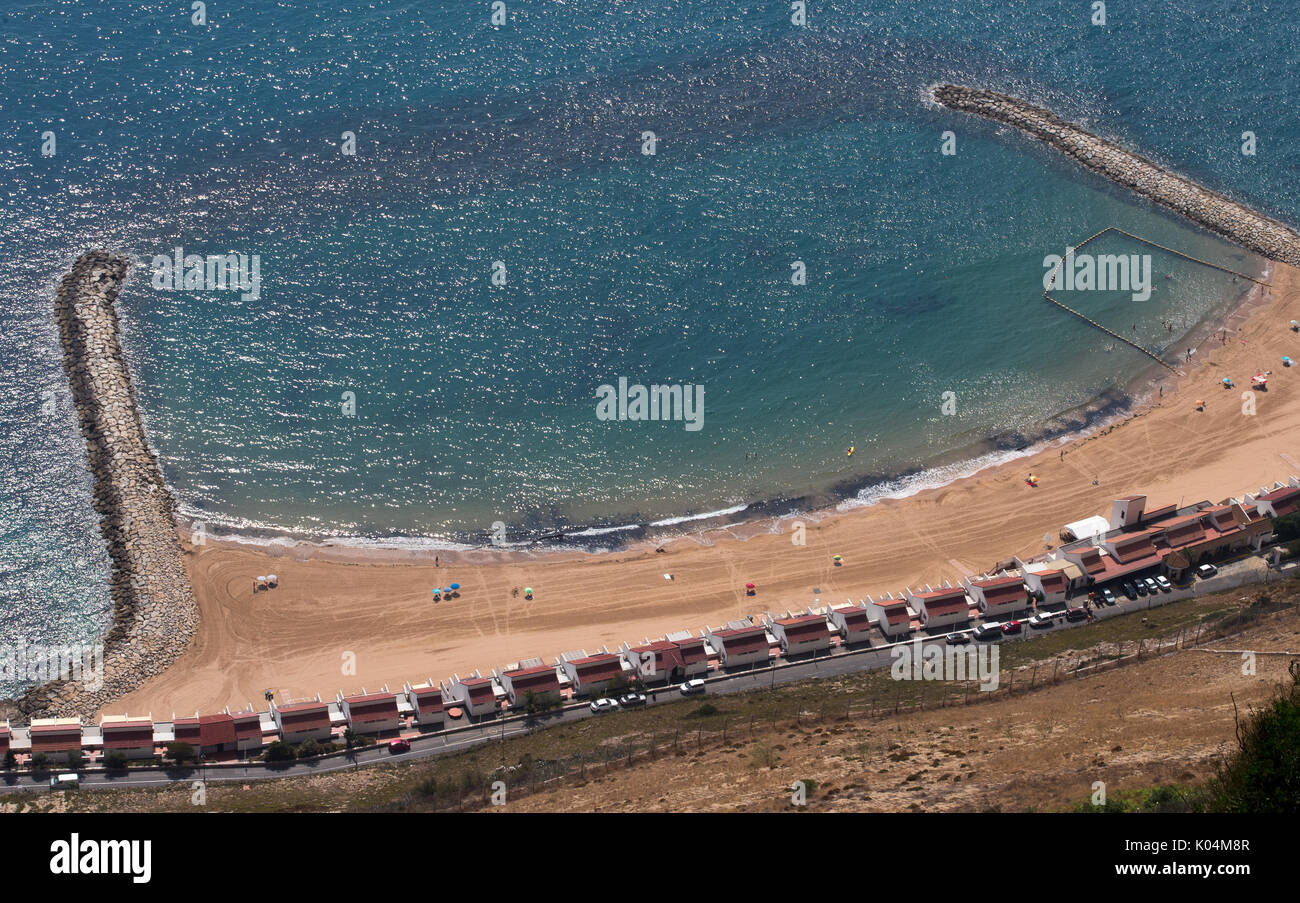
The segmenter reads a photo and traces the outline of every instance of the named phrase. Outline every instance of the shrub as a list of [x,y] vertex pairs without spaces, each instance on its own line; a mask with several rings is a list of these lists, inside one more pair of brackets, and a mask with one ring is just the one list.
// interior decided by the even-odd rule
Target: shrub
[[103,760],[104,765],[107,770],[114,771],[126,770],[128,766],[128,760],[126,755],[118,749],[105,753]]
[[1238,747],[1235,753],[1218,767],[1209,787],[1208,809],[1217,812],[1292,814],[1300,810],[1300,769],[1295,768],[1300,752],[1300,662],[1293,661],[1288,668],[1290,681],[1277,690],[1272,700],[1264,707],[1238,719],[1236,729]]
[[175,764],[180,765],[193,760],[197,757],[193,746],[187,742],[181,741],[176,741],[166,745],[165,749],[164,758],[172,760]]
[[268,762],[274,762],[291,761],[296,758],[296,753],[293,746],[281,740],[277,740],[268,745],[264,752],[264,759]]

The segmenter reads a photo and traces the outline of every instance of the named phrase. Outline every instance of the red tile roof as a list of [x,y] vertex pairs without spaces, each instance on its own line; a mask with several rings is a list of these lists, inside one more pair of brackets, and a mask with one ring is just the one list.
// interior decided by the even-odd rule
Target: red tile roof
[[536,667],[503,672],[504,676],[509,678],[510,684],[516,696],[521,697],[527,692],[541,693],[558,691],[561,687],[554,667],[543,665]]
[[297,732],[315,730],[330,727],[329,713],[327,704],[320,702],[310,702],[293,704],[278,708],[282,730],[286,732]]
[[990,581],[975,581],[972,585],[980,587],[987,605],[992,606],[1027,602],[1027,596],[1022,578],[1018,577],[1011,577]]
[[[1138,559],[1156,554],[1151,537],[1148,533],[1143,532],[1132,536],[1122,537],[1116,537],[1111,543],[1113,550],[1112,557],[1121,564],[1127,564]],[[1091,568],[1088,573],[1092,573]]]
[[708,655],[705,649],[705,641],[703,637],[674,642],[680,652],[683,663],[688,666],[707,660]]
[[80,725],[69,726],[57,725],[42,725],[30,727],[31,748],[33,753],[42,752],[46,753],[79,750],[82,744],[82,729]]
[[909,611],[905,600],[891,600],[874,603],[881,609],[882,615],[888,624],[892,625],[910,620]]
[[154,728],[152,722],[147,720],[133,720],[121,722],[110,722],[101,725],[104,750],[153,746]]
[[870,619],[869,614],[865,609],[855,607],[850,609],[841,611],[839,613],[843,620],[847,629],[853,631],[861,631],[869,628]]
[[441,689],[432,687],[425,688],[412,688],[412,693],[415,698],[417,711],[422,714],[444,711],[444,704]]
[[242,713],[234,716],[234,725],[236,740],[260,739],[262,735],[261,719],[259,713]]
[[1045,594],[1049,593],[1064,592],[1067,588],[1068,582],[1064,570],[1055,570],[1053,571],[1044,571],[1037,574]]
[[1270,503],[1277,517],[1286,516],[1296,512],[1300,505],[1300,488],[1284,487],[1259,496],[1260,500]]
[[[670,671],[675,667],[684,667],[686,663],[681,649],[675,643],[668,641],[658,641],[637,647],[631,647],[630,651],[642,656],[651,656],[653,660],[652,671]],[[697,660],[705,658],[702,639],[697,646]]]
[[1092,547],[1080,553],[1080,562],[1085,571],[1090,575],[1096,574],[1105,570],[1106,566],[1098,549]]
[[193,718],[177,719],[174,724],[176,741],[187,742],[194,746],[209,747],[237,741],[233,716],[223,713],[212,715],[204,715]]
[[604,653],[577,660],[568,663],[575,669],[579,683],[586,684],[607,680],[611,680],[622,673],[622,664],[619,656],[611,653],[607,654]]
[[393,720],[398,717],[398,709],[396,695],[383,693],[344,698],[351,721],[364,723]]
[[969,612],[969,605],[963,600],[952,599],[942,601],[925,603],[927,617],[940,616]]
[[770,647],[764,632],[754,633],[733,631],[731,637],[724,637],[719,633],[715,633],[714,636],[720,638],[727,656],[735,656],[747,654],[762,650],[767,651]]
[[787,643],[801,643],[829,637],[830,633],[825,617],[821,615],[807,615],[799,617],[779,620],[775,623],[782,625]]
[[461,680],[461,683],[466,689],[470,705],[479,705],[489,703],[495,699],[495,695],[490,678],[471,678]]

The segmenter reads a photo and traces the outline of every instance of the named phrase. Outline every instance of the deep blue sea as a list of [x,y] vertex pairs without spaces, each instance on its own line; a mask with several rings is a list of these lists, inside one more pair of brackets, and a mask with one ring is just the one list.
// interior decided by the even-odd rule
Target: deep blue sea
[[[1149,361],[1042,302],[1043,258],[1111,224],[1247,273],[1260,262],[1009,132],[929,105],[925,86],[949,79],[1019,93],[1293,224],[1300,220],[1300,18],[1290,2],[1111,3],[1106,27],[1092,26],[1087,2],[811,1],[801,28],[785,2],[505,1],[506,24],[494,28],[490,3],[210,2],[201,26],[186,3],[41,2],[0,5],[0,642],[91,637],[108,619],[107,566],[51,316],[54,283],[81,250],[105,245],[142,260],[119,304],[146,424],[185,513],[219,531],[479,543],[499,521],[511,542],[561,527],[588,531],[751,506],[750,512],[879,494],[883,480],[1025,446],[1059,415],[1102,397],[1114,411]],[[1072,303],[1160,352],[1180,355],[1185,332],[1241,292],[1230,276],[1157,256],[1152,297],[1136,303],[1128,292],[1075,293]],[[703,386],[704,424],[597,420],[597,386],[627,382]],[[261,294],[154,288],[150,263],[179,246],[188,254],[257,254]],[[1144,253],[1111,235],[1096,250]],[[1256,155],[1241,153],[1244,131],[1256,134]],[[950,129],[957,153],[939,152]]]

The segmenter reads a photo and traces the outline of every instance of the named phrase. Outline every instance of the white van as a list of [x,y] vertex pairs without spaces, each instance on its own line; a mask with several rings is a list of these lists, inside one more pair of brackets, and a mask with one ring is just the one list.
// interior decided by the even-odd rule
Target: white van
[[77,773],[61,773],[50,778],[50,785],[51,789],[76,789],[79,785],[79,779]]

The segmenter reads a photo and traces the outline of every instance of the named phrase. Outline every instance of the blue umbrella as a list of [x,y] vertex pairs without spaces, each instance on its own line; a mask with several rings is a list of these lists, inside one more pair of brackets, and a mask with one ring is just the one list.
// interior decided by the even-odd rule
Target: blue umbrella
[[450,585],[450,589],[454,591],[459,589],[461,584],[457,583],[453,583]]

